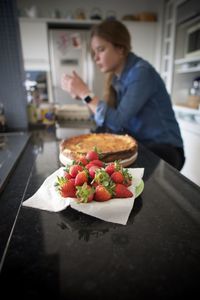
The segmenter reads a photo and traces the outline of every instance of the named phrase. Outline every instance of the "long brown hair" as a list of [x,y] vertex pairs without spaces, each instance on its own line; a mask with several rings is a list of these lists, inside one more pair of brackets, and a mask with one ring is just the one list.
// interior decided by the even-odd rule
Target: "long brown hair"
[[[124,56],[126,57],[130,51],[131,49],[131,39],[130,34],[128,30],[124,24],[119,21],[111,19],[108,19],[92,27],[91,32],[91,39],[95,36],[103,39],[111,43],[113,46],[122,48],[124,52]],[[111,72],[106,74],[105,80],[104,91],[104,98],[110,106],[115,107],[116,105],[116,94],[111,84],[112,80],[114,74]],[[93,52],[92,55],[93,57]]]

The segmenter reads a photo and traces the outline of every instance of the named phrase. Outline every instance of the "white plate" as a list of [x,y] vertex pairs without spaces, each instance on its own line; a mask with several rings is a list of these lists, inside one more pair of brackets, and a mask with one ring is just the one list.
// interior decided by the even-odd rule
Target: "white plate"
[[[120,164],[121,163],[123,167],[126,167],[130,165],[137,159],[138,153],[137,151],[134,155],[127,159],[120,160]],[[73,163],[72,162],[72,160],[68,158],[61,153],[59,155],[59,159],[61,163],[65,166],[65,165]]]

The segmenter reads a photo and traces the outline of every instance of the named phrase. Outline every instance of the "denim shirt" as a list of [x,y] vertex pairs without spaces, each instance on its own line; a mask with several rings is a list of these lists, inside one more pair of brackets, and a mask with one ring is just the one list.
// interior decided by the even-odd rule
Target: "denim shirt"
[[181,136],[180,130],[173,111],[170,98],[168,94],[163,81],[153,66],[146,61],[132,53],[129,53],[128,55],[126,64],[119,78],[114,76],[112,83],[117,95],[117,104],[116,108],[109,107],[105,101],[100,100],[93,118],[98,126],[107,128],[110,132],[122,134],[127,133],[131,135],[144,144],[157,143],[169,144],[178,147],[183,147],[183,142]]

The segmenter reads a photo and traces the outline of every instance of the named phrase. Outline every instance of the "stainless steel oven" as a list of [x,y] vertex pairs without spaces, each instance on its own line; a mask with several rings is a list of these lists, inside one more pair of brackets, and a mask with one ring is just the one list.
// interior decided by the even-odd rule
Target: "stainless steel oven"
[[186,34],[185,52],[185,57],[200,57],[200,21],[194,25],[191,26],[187,29]]

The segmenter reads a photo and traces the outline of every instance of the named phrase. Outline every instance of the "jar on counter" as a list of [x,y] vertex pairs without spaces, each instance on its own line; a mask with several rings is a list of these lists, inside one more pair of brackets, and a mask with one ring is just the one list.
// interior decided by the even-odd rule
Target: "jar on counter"
[[193,80],[193,85],[191,89],[190,90],[190,95],[195,95],[200,96],[200,77],[198,77]]
[[40,119],[43,124],[50,125],[54,125],[55,123],[55,112],[54,105],[51,103],[42,103],[39,105],[39,109]]
[[38,122],[38,110],[36,105],[31,103],[29,104],[28,104],[27,108],[28,116],[28,120],[30,124],[37,124]]
[[200,105],[200,77],[198,77],[193,80],[193,85],[190,90],[189,93],[188,100],[188,104],[191,108],[198,109],[199,109]]

